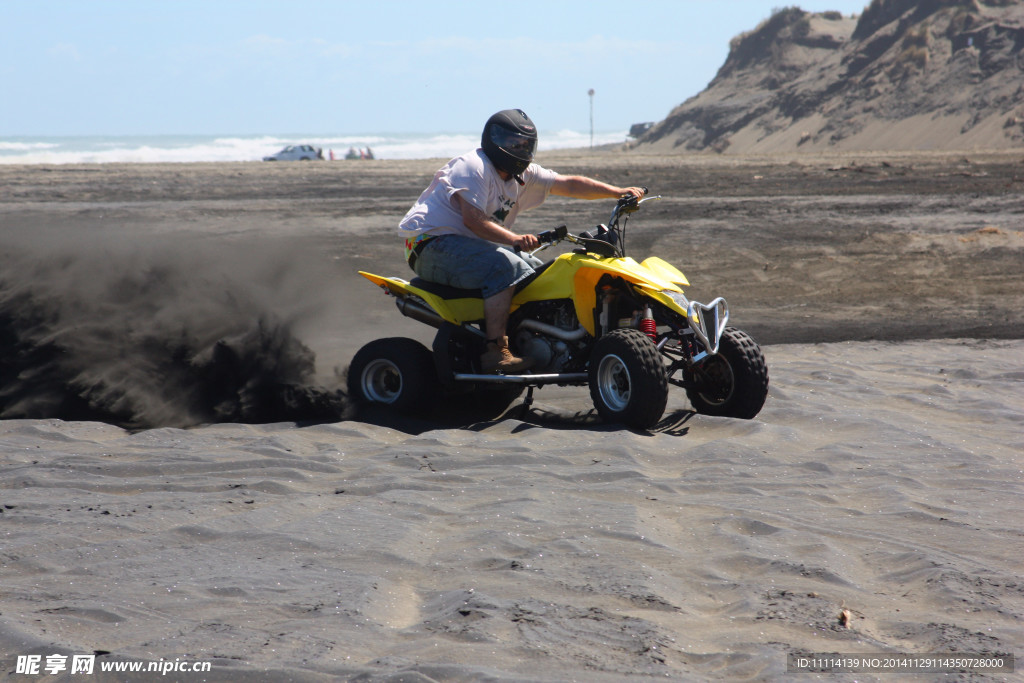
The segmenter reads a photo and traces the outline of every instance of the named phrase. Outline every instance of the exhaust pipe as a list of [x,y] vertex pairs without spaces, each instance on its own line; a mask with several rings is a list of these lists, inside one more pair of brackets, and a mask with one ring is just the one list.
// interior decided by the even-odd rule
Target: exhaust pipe
[[396,297],[396,305],[400,312],[405,316],[439,329],[446,322],[442,317],[427,308],[416,303],[407,298]]
[[[436,313],[428,308],[407,298],[396,297],[396,305],[400,312],[405,316],[439,329],[444,325],[449,323]],[[464,324],[459,328],[474,334],[482,339],[487,337],[483,331],[469,325]]]

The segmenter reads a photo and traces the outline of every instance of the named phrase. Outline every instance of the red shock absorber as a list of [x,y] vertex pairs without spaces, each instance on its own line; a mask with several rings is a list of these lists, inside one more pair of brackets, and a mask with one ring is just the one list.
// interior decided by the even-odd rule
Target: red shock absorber
[[657,341],[657,335],[656,324],[651,310],[649,306],[645,307],[643,316],[639,322],[639,329],[654,341]]

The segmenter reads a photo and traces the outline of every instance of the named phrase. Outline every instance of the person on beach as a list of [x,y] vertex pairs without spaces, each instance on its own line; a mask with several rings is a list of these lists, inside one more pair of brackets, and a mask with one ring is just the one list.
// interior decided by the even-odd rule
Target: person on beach
[[515,285],[535,271],[529,260],[510,248],[527,251],[540,246],[534,234],[517,234],[510,229],[519,213],[542,204],[549,194],[586,199],[612,198],[627,195],[642,197],[643,188],[614,186],[585,176],[559,174],[533,163],[538,138],[536,128],[529,116],[520,109],[508,109],[492,115],[484,126],[480,148],[454,158],[441,168],[400,223],[399,230],[404,237],[406,257],[415,274],[426,280],[455,287],[482,290],[487,348],[480,361],[484,372],[516,372],[529,368],[530,360],[517,357],[509,351],[506,331]]

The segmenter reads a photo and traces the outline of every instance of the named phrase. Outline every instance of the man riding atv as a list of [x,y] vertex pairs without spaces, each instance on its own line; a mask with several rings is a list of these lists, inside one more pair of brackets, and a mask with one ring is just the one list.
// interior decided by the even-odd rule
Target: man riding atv
[[537,130],[531,119],[520,109],[509,109],[490,116],[483,130],[480,148],[452,159],[440,169],[398,226],[405,240],[406,256],[412,270],[422,279],[464,289],[482,290],[487,348],[481,359],[482,372],[517,372],[530,367],[531,359],[516,357],[509,349],[506,331],[515,285],[534,272],[530,262],[511,249],[532,250],[539,245],[536,235],[520,235],[510,230],[519,213],[542,204],[549,194],[586,199],[612,198],[627,195],[640,199],[645,191],[638,187],[618,187],[584,176],[564,176],[533,163],[537,145]]

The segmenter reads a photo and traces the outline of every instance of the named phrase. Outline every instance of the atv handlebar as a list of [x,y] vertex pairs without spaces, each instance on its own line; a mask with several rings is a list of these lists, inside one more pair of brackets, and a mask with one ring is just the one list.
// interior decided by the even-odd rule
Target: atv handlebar
[[[616,209],[618,212],[629,213],[636,211],[641,201],[641,199],[631,194],[627,194],[619,198],[616,204]],[[648,194],[648,188],[642,186],[644,196]]]
[[[623,218],[621,230],[619,226],[619,214],[630,214],[638,210],[640,204],[653,199],[660,199],[660,196],[646,196],[649,192],[648,187],[642,187],[644,198],[639,198],[631,194],[623,195],[617,201],[608,225],[598,225],[598,234],[582,233],[578,236],[570,234],[566,225],[542,232],[536,235],[541,246],[529,253],[534,254],[566,239],[591,251],[602,253],[610,250],[624,256],[624,228],[628,216]],[[516,246],[515,251],[520,253],[520,248]]]
[[538,240],[543,244],[551,244],[559,241],[565,238],[568,234],[568,229],[566,225],[561,225],[554,229],[542,232],[537,235]]
[[[638,202],[639,198],[631,194],[625,194],[619,198],[617,204],[621,206],[629,204],[634,204]],[[649,191],[647,187],[640,187],[644,195],[648,195]]]
[[[534,252],[544,249],[564,239],[568,236],[568,229],[566,225],[561,225],[554,229],[542,232],[536,235],[538,240],[542,246],[534,250]],[[514,248],[515,253],[519,254],[523,250],[517,244]]]

